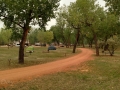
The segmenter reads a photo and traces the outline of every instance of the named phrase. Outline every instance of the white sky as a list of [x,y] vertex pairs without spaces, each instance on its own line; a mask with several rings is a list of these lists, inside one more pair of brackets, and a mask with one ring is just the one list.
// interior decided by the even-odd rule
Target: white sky
[[[60,6],[64,5],[62,4],[69,5],[70,3],[71,2],[75,2],[77,0],[61,0],[60,2]],[[53,19],[47,23],[49,25],[46,26],[47,30],[49,30],[51,26],[56,24],[56,20],[54,19]],[[97,0],[101,6],[105,6],[105,2],[102,0]],[[3,22],[0,21],[0,28],[4,27],[3,26]]]

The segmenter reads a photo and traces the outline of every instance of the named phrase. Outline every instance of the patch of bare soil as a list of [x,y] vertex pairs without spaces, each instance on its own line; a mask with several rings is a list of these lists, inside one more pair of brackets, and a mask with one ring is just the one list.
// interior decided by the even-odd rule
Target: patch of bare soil
[[12,82],[17,82],[27,80],[38,77],[43,75],[59,72],[61,72],[73,66],[79,65],[79,64],[88,60],[91,60],[92,58],[93,51],[89,49],[81,48],[79,48],[82,52],[71,57],[67,58],[52,62],[44,64],[38,65],[27,67],[20,68],[8,70],[0,71],[0,86],[9,84]]

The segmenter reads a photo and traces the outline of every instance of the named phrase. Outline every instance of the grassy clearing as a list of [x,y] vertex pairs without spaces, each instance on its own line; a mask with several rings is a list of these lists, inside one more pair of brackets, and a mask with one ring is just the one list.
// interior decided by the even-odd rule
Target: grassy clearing
[[[118,60],[118,58],[113,58],[111,59],[107,57],[103,57],[99,58],[97,57],[95,60],[84,63],[81,65],[79,67],[78,65],[76,70],[74,69],[70,71],[58,73],[57,74],[47,75],[43,77],[32,80],[28,82],[21,83],[15,84],[17,85],[12,85],[12,83],[10,87],[5,88],[5,90],[119,90],[120,88],[120,71],[119,73],[120,67],[120,60]],[[113,59],[115,60],[112,60]],[[117,60],[117,63],[116,61]]]
[[[35,53],[34,51],[30,56],[30,53],[25,53],[25,64],[23,65],[18,64],[18,56],[19,48],[17,47],[9,48],[9,49],[6,47],[0,47],[0,70],[2,70],[14,68],[28,66],[32,65],[41,64],[49,62],[60,59],[61,58],[65,58],[72,55],[72,48],[57,48],[57,50],[53,51],[51,49],[49,53],[45,53],[47,52],[47,47],[35,47],[35,51],[34,49]],[[9,66],[9,61],[7,60],[11,59],[11,62]]]
[[1,90],[120,90],[120,57],[119,52],[120,54],[120,48],[116,53],[116,55],[112,57],[110,56],[102,56],[96,57],[95,55],[95,60],[89,61],[81,64],[81,65],[71,68],[71,70],[66,72],[56,73],[57,74],[46,75],[42,77],[40,77],[30,81],[21,83],[16,83],[18,84],[14,85],[11,83],[11,86],[5,88],[1,88]]

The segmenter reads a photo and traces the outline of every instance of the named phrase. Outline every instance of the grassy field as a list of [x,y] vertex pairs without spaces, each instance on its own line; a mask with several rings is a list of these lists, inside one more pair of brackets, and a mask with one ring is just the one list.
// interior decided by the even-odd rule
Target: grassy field
[[82,64],[75,67],[71,68],[71,70],[64,72],[48,75],[43,76],[27,82],[18,83],[15,85],[14,86],[11,82],[11,86],[5,88],[1,88],[0,90],[120,90],[120,49],[119,49],[115,52],[115,56],[112,57],[107,55],[102,55],[98,57],[94,56],[95,58],[96,59],[86,62],[82,63]]
[[[9,48],[9,49],[6,47],[0,47],[0,70],[2,70],[14,68],[28,66],[32,65],[41,64],[49,62],[60,59],[61,58],[67,58],[67,57],[72,55],[72,48],[68,48],[60,47],[62,48],[57,48],[57,50],[50,50],[49,53],[45,53],[47,52],[47,47],[36,47],[35,46],[34,51],[30,56],[30,53],[26,53],[25,51],[25,64],[23,65],[18,64],[18,56],[19,48],[17,47]],[[10,64],[9,66],[9,61],[11,58]]]

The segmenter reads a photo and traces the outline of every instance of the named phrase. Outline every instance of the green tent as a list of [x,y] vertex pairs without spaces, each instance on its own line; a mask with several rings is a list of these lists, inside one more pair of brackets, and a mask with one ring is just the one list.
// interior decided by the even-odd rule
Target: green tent
[[26,52],[32,52],[30,53],[34,52],[34,47],[32,46],[30,46],[26,48]]

